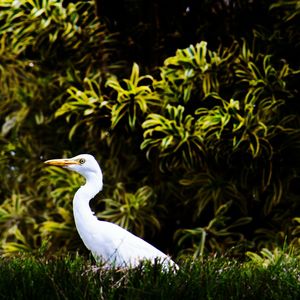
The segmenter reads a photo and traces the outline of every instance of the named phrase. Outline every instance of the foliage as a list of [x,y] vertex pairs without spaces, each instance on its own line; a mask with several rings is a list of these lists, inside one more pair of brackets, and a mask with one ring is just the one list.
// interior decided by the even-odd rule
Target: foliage
[[36,258],[25,256],[12,259],[0,259],[0,277],[1,299],[10,299],[39,298],[42,294],[44,299],[114,299],[118,298],[127,299],[217,299],[279,299],[295,299],[299,298],[300,289],[299,284],[299,261],[294,257],[283,257],[280,264],[273,262],[266,266],[262,266],[256,263],[235,261],[227,257],[221,257],[207,258],[202,261],[185,261],[177,273],[169,272],[161,272],[159,264],[152,266],[146,263],[135,269],[123,270],[116,269],[110,270],[91,265],[91,261],[87,261],[79,256],[73,257],[67,256],[56,258],[50,258],[40,257]]
[[126,192],[123,184],[119,183],[114,191],[111,199],[106,198],[102,200],[105,204],[106,208],[105,211],[98,213],[97,216],[102,219],[106,219],[132,231],[136,232],[139,236],[143,237],[145,233],[145,227],[149,227],[153,231],[160,228],[160,224],[154,213],[154,208],[156,203],[153,189],[151,187],[147,186],[140,187],[134,194]]
[[281,250],[277,248],[276,248],[272,251],[268,249],[265,248],[260,251],[260,254],[255,253],[250,251],[245,254],[251,259],[251,261],[254,263],[265,268],[271,265],[278,266],[282,264],[286,261],[293,260],[293,258],[289,255]]
[[[106,123],[107,115],[107,111],[108,101],[106,101],[104,96],[101,91],[100,86],[98,82],[100,76],[94,76],[97,77],[92,79],[86,78],[84,80],[84,85],[83,89],[72,86],[67,89],[68,96],[67,100],[55,113],[55,117],[66,116],[66,120],[70,121],[71,117],[76,117],[76,121],[69,133],[69,139],[71,139],[76,131],[77,128],[84,124],[86,125],[87,133],[92,136],[94,134],[94,130],[100,130],[95,126],[96,124],[95,119]],[[104,131],[106,129],[104,125],[103,127]]]
[[[145,115],[149,110],[149,106],[155,105],[155,99],[151,99],[151,90],[149,85],[142,84],[147,78],[151,83],[153,80],[152,76],[139,76],[139,66],[135,63],[132,68],[132,72],[129,79],[125,79],[123,81],[126,85],[126,87],[122,87],[122,83],[118,83],[120,82],[115,77],[109,78],[106,84],[115,91],[117,92],[117,96],[114,104],[111,109],[111,128],[113,129],[119,124],[120,124],[126,127],[128,120],[129,129],[134,130],[138,121],[138,115]],[[126,120],[125,124],[122,124],[122,119]]]
[[[29,196],[22,195],[14,193],[11,197],[7,199],[2,203],[0,211],[1,221],[1,226],[3,233],[1,237],[1,241],[4,252],[9,253],[13,253],[22,251],[29,252],[32,250],[33,246],[38,247],[39,245],[36,239],[36,235],[31,234],[37,230],[35,224],[37,216],[37,212],[31,207],[34,201],[34,199]],[[19,227],[27,231],[22,233]]]
[[[113,47],[113,37],[95,15],[92,2],[70,2],[66,5],[62,0],[40,1],[0,1],[0,91],[0,123],[1,129],[0,144],[1,162],[0,166],[1,176],[0,202],[1,206],[1,246],[8,253],[22,250],[32,251],[41,245],[41,240],[58,231],[52,250],[62,249],[72,241],[74,234],[66,234],[66,230],[74,233],[70,197],[66,196],[65,201],[52,201],[49,197],[49,181],[38,188],[37,183],[42,174],[41,161],[46,153],[50,156],[69,152],[71,145],[66,138],[71,128],[66,127],[64,122],[54,118],[55,111],[68,96],[67,90],[74,85],[82,86],[82,75],[101,73],[100,77],[105,77],[110,70],[119,67],[117,62],[108,67]],[[56,179],[50,176],[55,184]],[[57,197],[62,199],[62,194]],[[66,243],[61,244],[64,239]]]
[[[206,252],[225,253],[230,246],[234,254],[243,254],[245,250],[259,250],[282,244],[285,238],[295,247],[299,247],[299,189],[295,188],[300,180],[300,162],[298,156],[300,144],[298,90],[298,70],[294,59],[282,50],[274,51],[282,36],[287,35],[289,46],[293,37],[297,37],[295,22],[299,14],[292,12],[296,1],[290,1],[288,5],[280,0],[270,5],[264,0],[263,10],[267,7],[277,21],[272,27],[263,23],[253,27],[253,36],[240,37],[240,31],[230,41],[221,39],[217,46],[199,39],[165,59],[163,65],[152,71],[136,63],[128,63],[128,69],[121,69],[113,35],[94,13],[95,8],[92,2],[52,0],[46,1],[6,1],[0,1],[0,108],[1,198],[0,202],[1,252],[7,255],[20,251],[35,252],[43,244],[46,252],[53,253],[84,248],[76,233],[72,216],[71,199],[82,180],[79,176],[53,167],[43,168],[42,160],[88,152],[94,153],[101,165],[104,175],[104,192],[91,203],[99,217],[117,223],[150,241],[166,252],[191,253],[195,258],[204,256]],[[247,1],[238,1],[234,18],[242,7],[256,8]],[[229,11],[234,11],[233,3],[221,3]],[[282,26],[280,16],[285,16]]]
[[201,159],[201,152],[203,145],[203,141],[201,136],[197,130],[197,125],[195,124],[193,116],[190,115],[184,116],[184,107],[180,105],[176,107],[175,106],[167,105],[166,109],[167,115],[166,117],[159,114],[149,114],[147,120],[143,123],[144,133],[144,140],[140,147],[147,150],[147,155],[149,158],[151,150],[159,150],[160,156],[162,158],[166,158],[170,157],[170,161],[165,164],[175,167],[182,163],[188,166],[193,164],[194,160]]
[[206,244],[207,237],[209,237],[208,244],[210,248],[223,253],[226,252],[226,249],[231,249],[235,245],[236,245],[243,240],[243,235],[239,232],[234,232],[233,229],[252,222],[250,217],[242,217],[230,224],[227,223],[231,218],[225,215],[230,207],[232,203],[228,202],[220,206],[216,212],[214,217],[207,226],[198,228],[178,230],[176,233],[179,238],[178,242],[180,246],[186,239],[190,239],[192,236],[193,242],[192,244],[193,248],[191,249],[185,249],[185,253],[187,251],[192,254],[195,259],[199,257],[203,257]]
[[[76,69],[80,70],[83,65],[89,64],[88,70],[106,59],[107,51],[102,51],[101,43],[105,43],[109,39],[105,35],[105,31],[104,27],[93,14],[93,7],[90,2],[71,2],[65,5],[60,1],[44,1],[34,0],[32,1],[1,1],[1,7],[2,11],[1,18],[6,21],[1,27],[1,32],[3,34],[3,44],[10,48],[14,54],[26,59],[31,58],[35,61],[37,60],[39,64],[43,64],[43,68],[54,68],[58,69],[75,63]],[[92,49],[98,51],[90,51]]]

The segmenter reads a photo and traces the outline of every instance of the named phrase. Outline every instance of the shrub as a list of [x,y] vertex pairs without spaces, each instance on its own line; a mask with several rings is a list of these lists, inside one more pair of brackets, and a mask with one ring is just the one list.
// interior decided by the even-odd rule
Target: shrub
[[[176,51],[175,55],[167,58],[157,72],[144,75],[141,67],[135,62],[125,78],[118,77],[113,71],[120,66],[110,55],[114,51],[112,35],[94,14],[94,8],[91,2],[64,3],[58,0],[48,1],[0,1],[1,63],[0,69],[1,125],[0,149],[1,153],[1,198],[0,219],[2,251],[8,254],[21,250],[32,251],[39,248],[45,239],[49,243],[42,245],[52,252],[78,248],[80,243],[75,230],[71,210],[71,200],[76,189],[82,182],[78,176],[53,167],[42,170],[41,160],[61,156],[69,156],[88,151],[95,154],[103,169],[105,186],[102,195],[92,203],[99,216],[122,225],[157,245],[163,250],[186,251],[197,257],[206,251],[224,252],[233,245],[233,251],[242,254],[245,248],[274,246],[286,237],[293,245],[297,245],[299,194],[293,187],[299,182],[299,115],[297,111],[297,72],[291,68],[286,57],[282,60],[278,53],[270,53],[271,46],[262,51],[267,41],[265,34],[256,35],[251,44],[244,39],[236,39],[229,47],[222,43],[215,49],[209,48],[206,40]],[[287,15],[286,23],[298,15]],[[283,3],[279,3],[271,7],[275,10]]]

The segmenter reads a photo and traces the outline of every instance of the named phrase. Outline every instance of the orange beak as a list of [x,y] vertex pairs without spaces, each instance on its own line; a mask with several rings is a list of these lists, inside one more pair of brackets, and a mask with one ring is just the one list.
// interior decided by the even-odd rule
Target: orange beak
[[48,160],[43,163],[56,166],[60,166],[64,167],[62,166],[75,165],[80,165],[79,161],[72,159],[50,159],[52,160]]

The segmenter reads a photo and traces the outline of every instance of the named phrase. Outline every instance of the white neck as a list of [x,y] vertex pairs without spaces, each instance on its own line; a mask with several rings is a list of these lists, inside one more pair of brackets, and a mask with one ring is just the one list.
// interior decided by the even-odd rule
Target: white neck
[[102,175],[101,170],[100,172],[94,173],[89,174],[85,175],[86,181],[85,185],[81,186],[76,193],[73,200],[73,212],[76,226],[79,233],[83,241],[85,242],[84,234],[97,220],[89,205],[90,200],[102,189]]

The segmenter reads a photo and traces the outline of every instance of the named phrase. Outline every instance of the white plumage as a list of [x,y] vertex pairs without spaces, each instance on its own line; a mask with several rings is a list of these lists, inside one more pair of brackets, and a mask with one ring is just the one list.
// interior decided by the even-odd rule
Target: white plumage
[[153,262],[157,261],[161,263],[165,266],[173,266],[177,268],[176,264],[166,255],[148,243],[119,226],[109,222],[98,220],[92,211],[89,205],[89,201],[102,189],[103,185],[101,168],[93,156],[88,154],[82,154],[72,158],[66,159],[54,159],[44,162],[47,164],[59,166],[75,171],[85,177],[86,181],[85,185],[81,186],[76,193],[73,200],[73,210],[76,227],[81,238],[86,246],[92,253],[96,261],[100,261],[109,266],[122,267],[135,267],[143,260],[149,260]]

